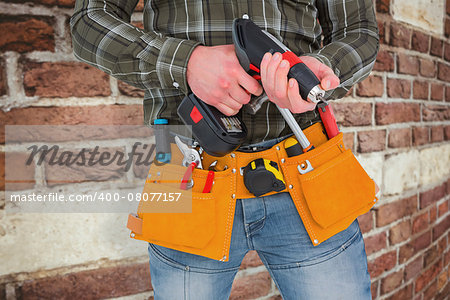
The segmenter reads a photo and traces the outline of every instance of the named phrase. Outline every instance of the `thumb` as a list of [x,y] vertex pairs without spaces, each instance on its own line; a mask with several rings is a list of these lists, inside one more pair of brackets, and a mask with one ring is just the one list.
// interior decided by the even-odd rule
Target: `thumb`
[[321,79],[321,85],[322,89],[326,90],[330,90],[334,89],[339,86],[340,82],[339,78],[332,72],[324,74],[324,75]]

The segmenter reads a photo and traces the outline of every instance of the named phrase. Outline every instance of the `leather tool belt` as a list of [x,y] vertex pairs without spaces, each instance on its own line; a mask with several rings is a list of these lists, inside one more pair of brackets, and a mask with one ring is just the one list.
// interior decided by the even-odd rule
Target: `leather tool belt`
[[[204,167],[217,160],[216,170],[222,170],[215,172],[214,183],[209,193],[202,192],[210,171],[196,168],[192,173],[193,184],[188,193],[179,189],[179,184],[169,184],[187,169],[181,165],[182,156],[175,146],[172,150],[172,160],[170,164],[158,165],[152,164],[148,176],[156,181],[147,180],[142,193],[154,193],[181,192],[181,201],[192,199],[192,213],[174,212],[150,213],[149,207],[153,201],[141,201],[138,208],[137,216],[129,218],[128,228],[132,230],[131,237],[174,249],[222,261],[228,261],[236,200],[256,197],[246,189],[240,169],[256,158],[265,158],[278,163],[286,183],[286,188],[280,192],[289,192],[312,242],[315,246],[345,229],[360,215],[366,213],[376,203],[376,184],[367,174],[349,149],[344,146],[342,133],[328,140],[321,123],[316,123],[303,131],[315,149],[297,156],[287,157],[283,141],[266,150],[252,153],[236,151],[223,157],[213,157],[203,152],[202,163]],[[271,192],[263,196],[276,193]]]

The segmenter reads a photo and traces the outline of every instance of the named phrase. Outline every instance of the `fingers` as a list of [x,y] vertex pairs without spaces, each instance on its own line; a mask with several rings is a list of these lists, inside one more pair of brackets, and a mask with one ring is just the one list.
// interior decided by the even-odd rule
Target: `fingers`
[[289,101],[287,93],[288,77],[287,77],[289,70],[289,62],[285,60],[282,60],[277,70],[276,69],[275,79],[274,96],[278,99],[278,103],[277,104],[282,107],[285,108],[289,106]]
[[263,89],[256,79],[255,79],[251,76],[245,72],[246,71],[242,69],[242,71],[238,78],[238,84],[244,89],[250,93],[254,95],[259,96],[263,93]]
[[242,104],[236,101],[232,98],[229,96],[224,99],[221,99],[219,103],[218,101],[214,106],[225,115],[230,116],[234,115],[238,113],[242,106]]
[[316,104],[305,101],[300,96],[298,83],[295,79],[291,78],[289,81],[288,91],[287,92],[290,103],[290,110],[294,113],[300,113],[312,110],[315,108]]
[[321,85],[322,89],[327,90],[331,90],[337,88],[340,82],[339,78],[333,73],[331,69],[330,68],[330,72],[325,73],[321,80]]
[[[266,68],[265,81],[265,83],[263,80],[263,84],[268,91],[274,92],[276,83],[275,82],[276,76],[276,72],[281,62],[281,54],[279,53],[275,53],[272,57]],[[261,74],[261,78],[263,79],[263,77]]]
[[252,96],[245,91],[241,86],[237,84],[229,88],[229,95],[230,97],[241,105],[246,104],[250,101],[251,97]]
[[308,56],[301,56],[302,61],[305,63],[308,68],[310,68],[317,77],[321,82],[322,89],[327,90],[335,89],[340,83],[339,79],[334,73],[332,69],[315,58]]

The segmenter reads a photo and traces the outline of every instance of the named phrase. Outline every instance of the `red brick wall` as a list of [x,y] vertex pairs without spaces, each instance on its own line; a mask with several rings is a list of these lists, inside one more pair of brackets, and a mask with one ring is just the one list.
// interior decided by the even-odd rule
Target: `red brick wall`
[[[142,124],[143,117],[141,104],[143,93],[106,75],[98,70],[76,61],[72,54],[68,23],[72,10],[74,0],[2,0],[0,4],[0,98],[1,142],[4,143],[4,124],[40,125],[45,124]],[[333,105],[347,145],[360,157],[370,161],[374,155],[383,161],[410,151],[439,148],[450,140],[450,0],[446,2],[445,32],[443,36],[432,34],[414,26],[395,21],[390,14],[390,0],[376,0],[376,7],[381,39],[381,47],[372,75],[363,82],[354,87],[347,97]],[[373,299],[444,299],[449,293],[450,261],[449,238],[450,216],[449,209],[450,179],[446,177],[432,183],[409,185],[399,193],[384,193],[374,209],[359,218],[365,239],[372,282]],[[0,277],[0,299],[49,299],[66,295],[67,299],[82,298],[89,294],[94,298],[108,298],[141,293],[152,296],[147,264],[125,260],[89,262],[81,265],[24,273],[16,273]],[[282,299],[254,251],[245,258],[238,277],[233,286],[232,299],[252,299],[265,296],[269,299]],[[4,146],[0,150],[0,187],[4,188]],[[378,165],[381,187],[387,166]],[[4,229],[0,226],[0,239]]]

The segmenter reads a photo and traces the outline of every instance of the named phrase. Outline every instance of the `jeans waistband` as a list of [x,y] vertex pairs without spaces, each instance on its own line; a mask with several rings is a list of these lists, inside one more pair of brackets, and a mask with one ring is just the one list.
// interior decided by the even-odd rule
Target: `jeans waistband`
[[248,152],[253,152],[262,151],[270,148],[276,144],[291,136],[292,134],[280,137],[261,142],[248,145],[242,146],[237,149],[237,151]]

